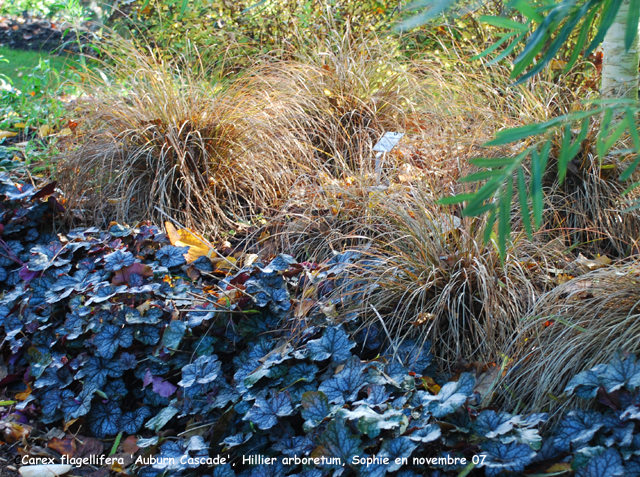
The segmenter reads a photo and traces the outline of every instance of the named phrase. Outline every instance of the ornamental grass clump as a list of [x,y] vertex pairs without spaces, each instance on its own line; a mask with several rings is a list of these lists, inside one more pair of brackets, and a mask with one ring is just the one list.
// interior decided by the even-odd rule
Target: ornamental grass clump
[[592,148],[594,144],[587,139],[580,154],[569,165],[566,180],[561,184],[554,178],[546,197],[549,220],[547,226],[553,236],[561,236],[568,247],[577,247],[582,251],[597,254],[605,254],[616,257],[623,258],[637,252],[637,242],[640,235],[640,214],[638,210],[627,210],[632,202],[622,193],[629,184],[619,181],[618,178],[627,165],[617,158],[608,158],[601,164]]
[[413,112],[421,92],[416,77],[410,70],[410,63],[402,61],[392,40],[372,35],[354,35],[348,30],[342,33],[335,30],[323,40],[299,39],[293,44],[292,59],[268,65],[259,74],[272,100],[272,107],[279,107],[280,123],[294,133],[295,143],[288,147],[289,151],[298,155],[298,161],[311,163],[313,170],[323,170],[333,176],[341,176],[363,171],[373,172],[373,147],[385,131],[405,132],[408,115]]
[[[356,313],[365,318],[365,326],[383,327],[388,339],[396,344],[410,338],[422,342],[431,341],[437,358],[442,368],[452,370],[463,360],[486,363],[501,362],[504,350],[512,341],[520,319],[531,309],[537,299],[548,286],[545,261],[552,253],[543,254],[538,246],[522,236],[516,237],[502,264],[494,241],[483,245],[484,219],[457,218],[453,210],[439,206],[425,191],[414,190],[414,195],[400,200],[382,201],[379,207],[378,232],[366,259],[351,270],[358,285],[347,284],[344,317]],[[356,299],[350,301],[350,292]]]
[[166,214],[189,226],[213,234],[236,226],[238,221],[274,204],[287,184],[290,170],[284,160],[270,147],[272,132],[257,118],[263,106],[249,93],[252,86],[249,80],[215,81],[215,72],[182,64],[180,58],[162,59],[151,49],[145,51],[124,40],[116,39],[112,48],[105,50],[108,57],[104,64],[107,73],[91,74],[85,94],[76,105],[85,131],[76,149],[65,153],[60,162],[60,178],[72,211],[88,220],[108,221],[113,219],[130,222],[145,219],[160,220]]
[[[308,177],[301,174],[278,219],[283,247],[312,259],[327,258],[331,250],[354,246],[379,233],[362,218],[372,217],[371,206],[384,196],[409,196],[412,184],[420,184],[428,189],[436,200],[464,187],[456,181],[475,169],[467,161],[477,156],[490,157],[515,154],[511,148],[481,148],[500,129],[548,119],[549,110],[568,99],[563,87],[540,81],[530,88],[510,88],[509,70],[501,66],[484,66],[483,75],[464,67],[466,59],[479,52],[443,49],[441,54],[410,58],[398,53],[398,40],[376,36],[360,39],[336,34],[323,42],[298,48],[290,55],[296,60],[263,69],[262,78],[272,99],[271,108],[278,107],[279,131],[289,130],[292,141],[285,149],[299,163],[305,163],[312,172]],[[373,147],[385,131],[404,132],[405,136],[393,151],[383,157],[378,172]],[[361,117],[374,118],[364,128]]]
[[513,342],[503,350],[512,361],[504,381],[504,398],[524,411],[541,410],[560,411],[564,405],[576,405],[573,401],[566,401],[563,391],[574,374],[611,360],[619,349],[637,354],[640,349],[640,295],[638,285],[640,281],[640,264],[636,261],[626,264],[602,268],[577,277],[555,288],[543,295],[523,318]]

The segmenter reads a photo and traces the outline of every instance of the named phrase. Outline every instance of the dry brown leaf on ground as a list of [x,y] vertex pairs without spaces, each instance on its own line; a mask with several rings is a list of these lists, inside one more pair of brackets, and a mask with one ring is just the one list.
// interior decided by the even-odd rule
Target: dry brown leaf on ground
[[476,384],[474,388],[474,392],[478,392],[482,398],[481,407],[484,407],[490,403],[497,383],[501,375],[501,369],[494,363],[488,364],[488,369],[480,374],[476,379]]
[[133,454],[137,453],[140,448],[137,445],[137,437],[135,436],[129,436],[123,441],[122,446],[124,452],[130,454],[134,455]]
[[97,439],[88,437],[80,436],[76,436],[79,445],[77,447],[77,457],[88,457],[92,455],[101,455],[104,451],[104,446],[102,442]]
[[584,272],[595,270],[608,266],[613,262],[610,258],[605,255],[599,256],[593,260],[586,258],[581,252],[572,264],[572,268],[576,268]]
[[54,437],[47,443],[47,447],[48,447],[62,455],[66,455],[68,457],[75,457],[77,450],[77,440],[72,436],[68,435],[61,439]]
[[0,131],[0,139],[8,138],[17,136],[18,134],[18,133],[7,131]]
[[43,464],[41,465],[34,465],[22,466],[19,470],[20,475],[23,477],[57,477],[68,473],[72,469],[72,465],[60,464]]
[[31,434],[32,427],[24,424],[19,424],[15,422],[6,421],[2,421],[0,424],[0,438],[7,443],[12,444],[16,442],[23,441]]

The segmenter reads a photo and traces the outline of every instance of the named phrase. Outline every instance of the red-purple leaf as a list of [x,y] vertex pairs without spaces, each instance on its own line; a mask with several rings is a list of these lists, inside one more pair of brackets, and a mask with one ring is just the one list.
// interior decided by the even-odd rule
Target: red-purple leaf
[[38,199],[46,197],[54,193],[57,186],[57,181],[55,181],[48,184],[42,188],[32,196],[32,199]]

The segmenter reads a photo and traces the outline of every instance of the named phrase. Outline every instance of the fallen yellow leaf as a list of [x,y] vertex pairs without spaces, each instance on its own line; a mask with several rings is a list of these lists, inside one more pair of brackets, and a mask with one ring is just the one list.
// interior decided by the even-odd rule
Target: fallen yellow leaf
[[555,70],[562,70],[568,64],[565,62],[560,60],[552,59],[549,64],[550,69]]
[[39,135],[42,139],[43,138],[52,134],[53,130],[49,125],[44,125],[39,128]]
[[64,422],[63,430],[66,432],[77,420],[78,419],[72,419],[72,420]]
[[552,473],[567,472],[567,473],[571,470],[571,466],[570,463],[562,462],[554,464],[545,471],[545,473]]
[[257,241],[258,244],[266,240],[270,237],[270,234],[268,230],[264,230],[261,234]]
[[0,131],[0,139],[8,138],[17,136],[18,133],[7,131]]
[[441,388],[440,387],[432,378],[428,377],[424,377],[422,378],[424,387],[430,392],[436,396],[439,392]]
[[26,123],[20,122],[15,124],[14,125],[15,128],[23,129],[27,127]]
[[16,395],[16,399],[20,401],[23,401],[27,399],[30,395],[32,391],[32,389],[30,385],[28,385],[26,390],[20,393],[17,393]]
[[69,128],[65,128],[61,130],[57,135],[62,137],[67,136],[69,136],[73,134],[73,131]]
[[227,270],[231,270],[236,267],[237,260],[235,258],[231,257],[226,257],[226,259],[222,260],[219,261],[216,265],[216,269],[222,271]]
[[170,222],[166,222],[165,225],[169,239],[172,245],[182,247],[186,246],[190,247],[185,256],[187,263],[191,263],[201,256],[205,256],[211,258],[216,255],[215,247],[204,238],[187,229],[183,229],[177,230]]

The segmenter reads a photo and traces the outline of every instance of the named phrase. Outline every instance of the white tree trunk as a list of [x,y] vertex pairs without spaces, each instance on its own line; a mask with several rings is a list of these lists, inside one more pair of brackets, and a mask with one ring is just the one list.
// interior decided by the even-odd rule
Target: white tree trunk
[[618,13],[603,41],[603,62],[601,86],[601,93],[603,97],[612,98],[627,98],[638,99],[640,48],[640,33],[636,36],[636,40],[629,51],[625,51],[625,33],[630,0],[625,0],[622,4]]

